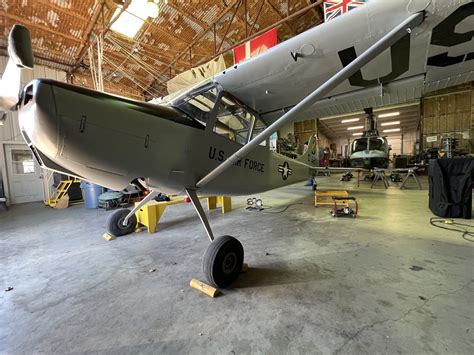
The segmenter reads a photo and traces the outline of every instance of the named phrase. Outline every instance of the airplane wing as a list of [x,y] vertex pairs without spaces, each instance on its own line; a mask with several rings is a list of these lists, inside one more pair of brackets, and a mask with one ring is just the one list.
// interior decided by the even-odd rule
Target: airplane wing
[[224,71],[212,79],[216,84],[255,111],[270,125],[262,132],[195,184],[198,188],[207,184],[247,154],[284,124],[297,120],[358,111],[368,107],[375,107],[406,102],[420,98],[424,93],[474,80],[474,53],[473,49],[474,25],[474,2],[469,0],[444,1],[422,0],[371,0],[366,4],[346,14],[307,31],[249,60]]
[[474,3],[469,0],[454,1],[406,0],[389,1],[385,0],[371,0],[366,4],[332,20],[309,30],[268,50],[262,54],[227,70],[214,77],[215,81],[234,96],[259,113],[268,124],[272,123],[328,79],[351,62],[389,31],[413,13],[425,10],[424,24],[407,34],[343,83],[302,112],[299,119],[329,116],[358,111],[368,107],[375,107],[402,103],[420,98],[424,93],[474,80]]

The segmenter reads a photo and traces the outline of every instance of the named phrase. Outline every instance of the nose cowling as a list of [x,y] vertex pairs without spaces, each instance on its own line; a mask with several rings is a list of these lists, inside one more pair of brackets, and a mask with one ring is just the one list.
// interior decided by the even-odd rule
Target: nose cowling
[[38,80],[35,80],[27,85],[22,93],[19,112],[19,122],[22,133],[27,143],[34,145],[37,149],[53,160],[58,154],[59,124],[59,118],[56,113],[56,105],[53,91],[51,86]]

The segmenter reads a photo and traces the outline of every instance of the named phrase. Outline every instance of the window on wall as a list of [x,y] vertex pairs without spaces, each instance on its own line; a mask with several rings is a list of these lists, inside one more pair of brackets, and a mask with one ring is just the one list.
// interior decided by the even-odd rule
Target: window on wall
[[29,174],[35,174],[35,166],[34,162],[33,157],[30,151],[24,150],[11,150],[12,166],[12,173],[16,175]]

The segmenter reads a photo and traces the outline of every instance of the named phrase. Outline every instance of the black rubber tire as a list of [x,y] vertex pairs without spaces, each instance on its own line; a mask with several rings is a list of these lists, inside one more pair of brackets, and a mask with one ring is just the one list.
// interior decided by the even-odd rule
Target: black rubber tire
[[209,283],[218,288],[225,288],[232,284],[239,276],[242,270],[244,255],[244,250],[241,243],[234,237],[226,235],[215,239],[209,246],[206,251],[203,258],[203,271],[206,278]]
[[127,226],[123,226],[122,223],[126,216],[130,213],[131,209],[121,209],[117,210],[110,214],[107,220],[107,230],[110,235],[117,237],[133,233],[137,225],[137,219],[134,214],[129,220]]

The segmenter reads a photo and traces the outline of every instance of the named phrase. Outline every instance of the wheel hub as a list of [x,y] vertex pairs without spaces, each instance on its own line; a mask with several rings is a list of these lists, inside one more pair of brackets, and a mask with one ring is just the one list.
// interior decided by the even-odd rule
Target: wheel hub
[[224,258],[222,265],[222,269],[225,274],[229,274],[233,272],[236,266],[237,262],[237,256],[235,252],[229,252]]
[[127,229],[130,225],[130,219],[126,225],[123,223],[125,219],[125,217],[121,218],[120,219],[118,222],[118,225],[120,229]]

